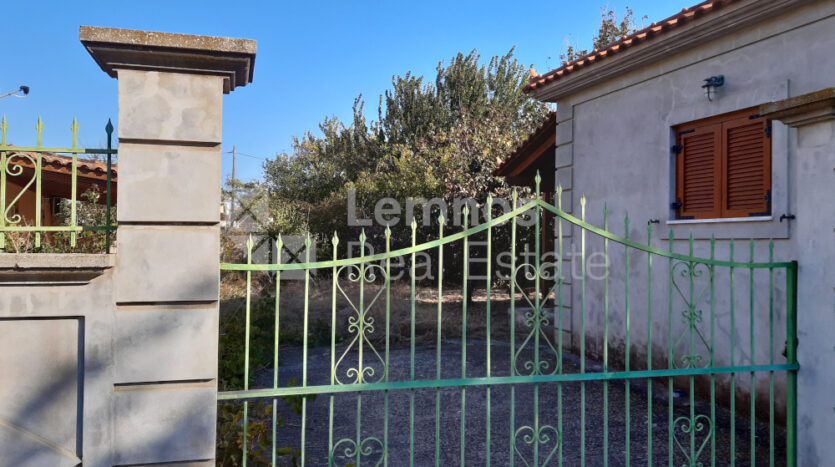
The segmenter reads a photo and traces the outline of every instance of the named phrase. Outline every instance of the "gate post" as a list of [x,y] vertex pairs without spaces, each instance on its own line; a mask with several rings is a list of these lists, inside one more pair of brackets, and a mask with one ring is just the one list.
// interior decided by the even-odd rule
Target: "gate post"
[[790,221],[792,238],[798,247],[794,297],[787,296],[791,304],[796,297],[796,310],[786,318],[797,333],[797,342],[787,344],[788,363],[799,363],[800,368],[795,375],[789,374],[789,404],[796,403],[796,411],[788,413],[789,424],[796,422],[796,426],[789,429],[788,451],[790,462],[792,453],[797,452],[797,465],[825,465],[835,458],[835,397],[832,390],[835,385],[835,348],[832,341],[835,332],[832,258],[835,254],[835,237],[834,232],[835,206],[832,202],[833,172],[835,168],[835,87],[818,91],[763,105],[758,112],[764,117],[780,121],[795,130],[791,140],[790,155],[794,161],[791,183],[795,184]]
[[181,462],[214,465],[217,377],[219,247],[219,216],[221,197],[221,140],[223,95],[252,81],[256,41],[82,26],[79,39],[104,72],[118,79],[119,194],[117,248],[114,290],[115,314],[112,414],[113,418],[113,465]]

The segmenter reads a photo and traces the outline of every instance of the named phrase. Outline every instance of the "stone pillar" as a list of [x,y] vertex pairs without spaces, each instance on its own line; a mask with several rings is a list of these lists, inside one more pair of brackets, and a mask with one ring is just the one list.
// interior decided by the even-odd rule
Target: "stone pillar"
[[219,210],[221,199],[222,95],[252,81],[256,42],[247,40],[92,27],[81,27],[80,40],[105,72],[118,79],[119,107],[119,182],[117,251],[114,278],[113,394],[111,400],[113,431],[111,466],[181,462],[214,465],[217,377],[219,251]]
[[825,465],[835,458],[835,391],[835,280],[832,275],[832,260],[835,255],[835,174],[835,87],[765,105],[760,108],[760,114],[782,122],[797,130],[791,149],[793,157],[791,180],[793,201],[791,205],[798,221],[792,223],[791,235],[798,246],[798,303],[797,310],[798,332],[798,361],[800,365],[797,380],[798,465]]

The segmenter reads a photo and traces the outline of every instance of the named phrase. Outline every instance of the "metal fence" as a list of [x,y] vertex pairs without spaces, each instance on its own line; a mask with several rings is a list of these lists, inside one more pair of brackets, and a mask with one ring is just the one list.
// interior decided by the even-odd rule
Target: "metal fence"
[[[624,237],[610,233],[608,209],[603,209],[603,229],[586,222],[586,199],[582,199],[579,219],[562,210],[562,192],[558,189],[556,207],[541,200],[537,176],[536,199],[520,206],[514,192],[511,211],[470,227],[465,207],[463,231],[445,234],[443,214],[438,220],[438,239],[417,245],[412,222],[412,246],[392,251],[387,228],[385,253],[339,260],[335,235],[332,260],[287,264],[251,264],[251,244],[248,264],[221,264],[221,271],[242,271],[246,274],[245,325],[242,387],[219,393],[219,401],[241,403],[242,457],[263,456],[276,466],[288,452],[281,443],[293,442],[302,465],[584,465],[713,465],[796,464],[796,262],[775,262],[773,241],[768,248],[768,261],[756,263],[754,242],[748,243],[748,260],[737,260],[731,240],[727,258],[718,259],[716,240],[707,242],[708,258],[694,257],[697,242],[689,238],[686,255],[675,251],[672,231],[666,250],[652,246],[652,224],[648,224],[646,243],[629,239],[630,219],[624,218]],[[432,251],[438,257],[434,345],[416,345],[416,308],[415,254]],[[274,290],[260,292],[272,303],[270,329],[255,329],[271,338],[272,365],[251,369],[253,274],[275,272]],[[486,304],[478,312],[487,329],[485,336],[468,339],[468,292],[470,239],[477,234],[486,236]],[[392,320],[392,261],[401,257],[410,259],[408,348],[394,349]],[[445,335],[443,322],[451,307],[444,303],[444,248],[463,247],[463,298],[455,315],[460,321],[460,336]],[[330,278],[329,347],[311,346],[311,271]],[[509,304],[498,302],[490,232],[508,222],[512,233]],[[535,211],[536,230],[533,261],[519,261],[517,218]],[[304,286],[298,306],[281,305],[282,272],[304,271]],[[543,260],[540,221],[546,213],[556,217],[553,261]],[[281,322],[302,321],[301,346],[281,345]],[[252,404],[265,401],[269,410],[256,416],[270,427],[257,444],[252,440]],[[572,243],[579,243],[579,276],[570,277],[565,250],[573,227]],[[605,257],[602,275],[592,278],[586,266],[594,244]],[[281,420],[282,405],[299,403],[299,426]],[[502,343],[495,337],[499,330],[508,331]],[[570,329],[574,332],[570,344],[563,336]],[[569,311],[569,293],[576,298]]]
[[[112,147],[113,124],[108,120],[106,127],[107,148],[78,148],[78,134],[79,126],[75,118],[70,126],[72,141],[72,147],[43,147],[42,142],[44,125],[40,117],[36,123],[37,141],[36,146],[16,146],[7,144],[8,125],[4,116],[0,125],[0,215],[0,250],[9,250],[8,241],[16,236],[29,235],[33,236],[31,244],[23,245],[25,251],[40,251],[58,235],[69,235],[68,243],[69,251],[76,247],[79,236],[82,232],[94,232],[103,233],[100,250],[109,253],[111,248],[112,232],[116,230],[111,211],[116,202],[113,189],[115,166],[114,156],[118,151]],[[101,206],[101,215],[91,219],[79,220],[78,215],[80,201]],[[96,193],[89,198],[81,189],[95,186],[91,173],[103,179],[103,193]],[[84,154],[103,156],[105,161],[79,158]],[[55,218],[46,222],[47,213],[55,214]],[[66,212],[66,216],[56,212],[60,209]]]

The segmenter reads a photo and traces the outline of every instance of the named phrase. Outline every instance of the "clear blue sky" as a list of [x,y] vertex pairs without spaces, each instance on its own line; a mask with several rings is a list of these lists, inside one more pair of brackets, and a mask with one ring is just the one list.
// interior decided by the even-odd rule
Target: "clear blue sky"
[[[437,63],[476,48],[484,59],[507,52],[515,44],[518,60],[543,72],[556,66],[567,36],[578,47],[588,47],[599,22],[601,7],[607,3],[621,14],[628,4],[639,18],[647,14],[649,22],[659,20],[693,4],[698,0],[617,0],[516,2],[487,0],[462,2],[444,1],[397,2],[345,1],[148,1],[57,1],[0,2],[3,19],[3,65],[0,74],[0,94],[24,84],[32,88],[30,96],[21,99],[11,97],[0,100],[0,113],[8,117],[10,143],[20,145],[35,144],[35,120],[42,115],[45,124],[44,145],[65,147],[70,144],[70,122],[77,116],[80,126],[79,145],[94,147],[105,145],[104,126],[108,118],[117,119],[116,81],[100,70],[78,41],[79,25],[90,25],[248,38],[259,42],[253,83],[224,97],[224,154],[237,144],[238,151],[255,157],[238,157],[237,174],[241,179],[260,178],[262,159],[291,148],[291,137],[315,129],[325,115],[349,119],[353,100],[360,93],[365,97],[368,116],[376,119],[377,96],[390,86],[392,76],[409,72],[433,79]],[[224,155],[224,177],[231,171],[231,156]]]

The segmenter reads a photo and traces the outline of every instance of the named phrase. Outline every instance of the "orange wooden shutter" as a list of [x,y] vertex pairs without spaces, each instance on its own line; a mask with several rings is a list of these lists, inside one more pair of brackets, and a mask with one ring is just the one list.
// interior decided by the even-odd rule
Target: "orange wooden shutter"
[[721,172],[720,157],[721,149],[721,124],[714,124],[695,128],[685,129],[679,134],[680,151],[677,162],[677,200],[680,204],[679,218],[714,218],[720,216]]
[[761,118],[752,119],[746,116],[723,123],[722,165],[723,169],[722,180],[723,186],[722,217],[748,217],[754,215],[770,215],[771,159],[770,139],[768,133],[768,122]]

